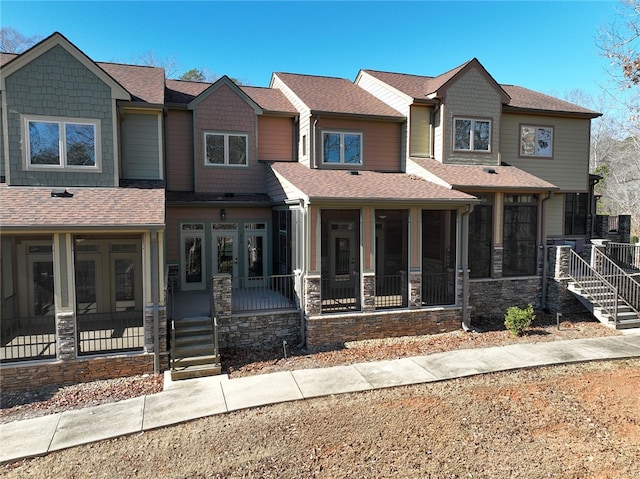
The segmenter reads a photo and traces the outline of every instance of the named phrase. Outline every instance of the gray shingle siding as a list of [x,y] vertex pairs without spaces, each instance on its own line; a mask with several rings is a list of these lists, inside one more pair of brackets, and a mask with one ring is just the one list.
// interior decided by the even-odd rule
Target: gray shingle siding
[[[113,103],[111,96],[111,89],[61,46],[56,46],[6,78],[6,95],[8,115],[8,123],[10,178],[10,185],[75,186],[115,186],[114,174]],[[21,115],[34,115],[58,117],[95,119],[100,120],[101,138],[101,172],[47,171],[26,170],[23,163]]]

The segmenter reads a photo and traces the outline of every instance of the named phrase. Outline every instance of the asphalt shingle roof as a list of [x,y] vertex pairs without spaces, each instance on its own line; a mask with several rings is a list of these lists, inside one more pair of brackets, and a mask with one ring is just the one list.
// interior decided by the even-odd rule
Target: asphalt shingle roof
[[[436,91],[466,66],[468,62],[439,76],[435,77],[369,70],[362,70],[416,100],[423,100]],[[501,88],[512,98],[507,107],[564,113],[579,114],[591,116],[599,116],[597,112],[529,89],[517,86],[500,84]]]
[[557,186],[520,169],[512,166],[460,165],[444,164],[432,159],[414,159],[410,160],[421,168],[434,175],[452,188],[471,190],[479,189],[490,190],[544,191],[557,190]]
[[400,113],[366,91],[356,85],[349,80],[341,78],[284,73],[279,72],[274,74],[284,82],[300,99],[308,107],[313,111],[317,112],[399,118],[405,118]]
[[370,200],[375,201],[385,200],[394,201],[432,201],[436,202],[449,201],[466,202],[474,200],[473,196],[441,186],[414,175],[410,175],[403,173],[385,173],[370,171],[360,171],[354,175],[348,170],[311,169],[299,163],[293,162],[277,162],[270,164],[272,170],[312,200],[345,200],[354,199],[364,201]]
[[51,192],[59,188],[45,187],[23,187],[2,185],[0,189],[0,226],[7,228],[12,227],[49,228],[88,227],[129,227],[147,225],[164,225],[165,217],[165,193],[163,188],[146,189],[134,188],[98,188],[88,187],[68,188],[67,191],[74,197],[52,197]]
[[[297,113],[293,106],[280,90],[262,87],[244,86],[240,85],[239,88],[265,111],[270,112],[285,113],[293,115]],[[213,84],[211,83],[167,79],[165,94],[167,103],[188,104]]]
[[96,63],[100,67],[129,92],[133,97],[133,101],[141,101],[153,104],[164,104],[164,69],[157,67],[129,65],[110,63]]

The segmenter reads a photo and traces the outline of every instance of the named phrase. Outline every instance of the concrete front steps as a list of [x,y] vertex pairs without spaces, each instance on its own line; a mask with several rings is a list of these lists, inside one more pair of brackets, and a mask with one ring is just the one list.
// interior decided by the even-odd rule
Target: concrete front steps
[[207,316],[178,319],[174,321],[174,332],[171,353],[172,358],[170,375],[172,380],[188,379],[208,376],[219,375],[221,371],[220,358],[215,343],[213,324],[211,318]]
[[618,330],[623,329],[637,328],[640,327],[640,316],[621,298],[619,298],[617,307],[618,313],[616,318],[613,317],[596,304],[598,295],[599,294],[592,291],[587,287],[585,288],[581,287],[576,283],[570,281],[568,288],[581,303],[603,324],[607,326]]

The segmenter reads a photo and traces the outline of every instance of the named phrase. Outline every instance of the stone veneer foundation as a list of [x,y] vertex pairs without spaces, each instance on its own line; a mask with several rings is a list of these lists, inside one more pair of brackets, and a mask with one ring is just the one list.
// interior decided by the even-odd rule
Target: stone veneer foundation
[[71,361],[53,360],[49,362],[33,362],[17,364],[3,364],[1,371],[1,377],[0,386],[3,392],[18,392],[30,389],[35,389],[50,385],[62,386],[63,385],[144,374],[152,374],[154,370],[154,353],[139,353],[100,357],[88,357]]
[[452,331],[460,329],[462,318],[462,310],[458,307],[435,307],[416,310],[403,310],[381,311],[370,313],[331,314],[308,317],[306,323],[306,341],[307,347],[314,348],[347,341],[416,335],[432,334]]

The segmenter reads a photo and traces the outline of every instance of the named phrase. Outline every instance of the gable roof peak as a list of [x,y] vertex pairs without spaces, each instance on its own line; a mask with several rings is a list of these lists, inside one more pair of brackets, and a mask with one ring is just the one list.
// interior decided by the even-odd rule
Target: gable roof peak
[[211,84],[188,103],[187,108],[194,110],[198,103],[199,103],[221,87],[226,86],[229,88],[247,103],[251,107],[252,107],[257,114],[263,113],[262,108],[228,76],[224,75]]
[[120,100],[131,100],[131,94],[115,79],[62,34],[56,31],[31,47],[11,60],[3,66],[3,74],[0,78],[0,90],[5,90],[5,79],[29,63],[34,59],[39,57],[57,46],[60,46],[84,66],[111,88],[112,98]]

